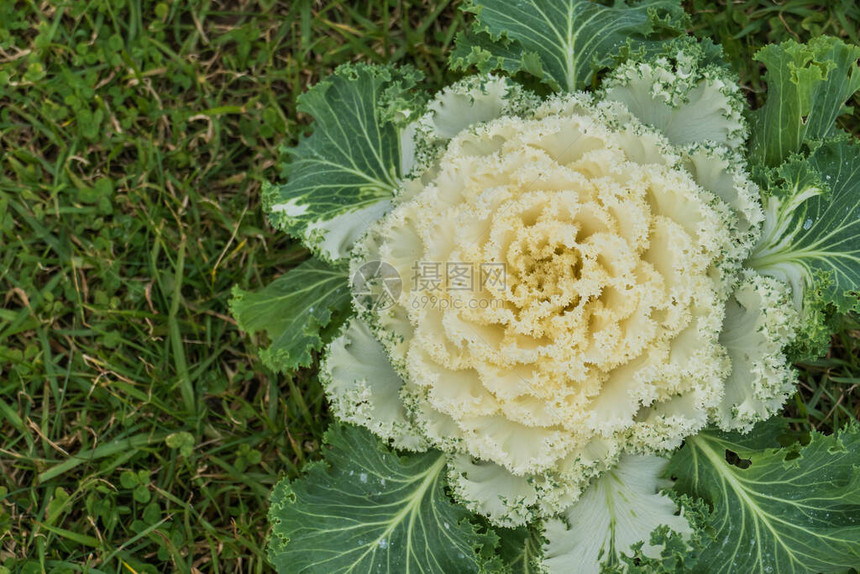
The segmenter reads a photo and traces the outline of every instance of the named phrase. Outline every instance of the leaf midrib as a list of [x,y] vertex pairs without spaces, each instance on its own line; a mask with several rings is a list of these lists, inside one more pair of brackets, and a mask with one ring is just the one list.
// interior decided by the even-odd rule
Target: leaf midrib
[[[746,487],[727,465],[724,457],[710,446],[710,442],[703,434],[689,439],[705,456],[711,463],[723,482],[728,484],[748,509],[753,518],[757,537],[760,542],[755,545],[759,564],[762,565],[761,546],[761,536],[758,535],[759,523],[770,531],[776,543],[781,547],[792,562],[803,566],[802,562],[797,559],[794,552],[784,542],[778,532],[771,523],[769,518],[796,528],[798,527],[767,513],[754,501]],[[785,502],[791,502],[784,499],[779,499]],[[748,513],[742,510],[744,516]],[[727,507],[726,513],[730,512]]]
[[[407,531],[407,542],[405,551],[406,559],[406,574],[410,573],[411,562],[409,558],[412,551],[412,532],[416,514],[428,490],[435,481],[446,463],[445,457],[440,454],[436,462],[423,473],[410,482],[413,483],[424,478],[412,495],[403,499],[408,501],[400,511],[389,520],[378,524],[388,523],[388,527],[375,539],[366,545],[366,551],[357,558],[346,572],[353,572],[367,556],[378,548],[380,541],[388,538],[409,514],[409,523]],[[368,523],[363,523],[361,527],[366,527]]]

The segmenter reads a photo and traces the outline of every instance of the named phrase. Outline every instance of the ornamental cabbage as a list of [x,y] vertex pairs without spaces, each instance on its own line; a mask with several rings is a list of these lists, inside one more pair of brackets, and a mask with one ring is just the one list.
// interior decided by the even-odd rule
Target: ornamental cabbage
[[[288,183],[264,190],[274,224],[301,239],[316,257],[256,295],[238,291],[232,306],[245,330],[268,330],[274,346],[261,356],[271,368],[286,372],[311,363],[311,350],[322,350],[320,377],[336,419],[371,431],[383,444],[347,425],[330,433],[332,471],[314,467],[315,482],[279,485],[272,514],[275,524],[271,553],[276,564],[315,571],[375,570],[384,560],[389,569],[443,571],[452,565],[415,554],[412,534],[460,556],[462,572],[490,568],[479,548],[493,547],[468,520],[450,524],[464,507],[498,529],[502,551],[512,544],[548,572],[599,571],[600,563],[617,565],[635,555],[643,563],[681,545],[699,544],[709,513],[685,498],[680,506],[665,494],[667,456],[687,442],[681,459],[710,442],[748,444],[740,435],[779,412],[796,387],[790,360],[812,351],[797,333],[822,334],[835,301],[844,312],[846,291],[814,299],[833,284],[851,287],[840,256],[806,261],[809,251],[791,251],[792,243],[815,248],[835,235],[816,235],[819,218],[802,224],[804,213],[829,214],[824,182],[836,152],[847,166],[860,166],[860,154],[839,142],[778,154],[754,135],[752,168],[747,162],[748,129],[740,87],[716,46],[680,36],[675,3],[664,0],[606,7],[580,0],[529,0],[543,16],[488,0],[469,5],[479,15],[474,36],[460,39],[453,65],[480,70],[423,101],[413,93],[420,76],[409,68],[345,65],[301,98],[302,109],[315,117],[316,131],[293,150]],[[629,40],[596,91],[584,91],[599,70],[614,63],[588,45],[623,36]],[[558,43],[537,41],[557,10],[572,32]],[[534,92],[498,72],[532,74],[557,93]],[[841,202],[854,187],[855,169],[832,186]],[[324,521],[317,530],[299,521],[293,507]],[[274,299],[290,304],[287,316],[267,313]],[[683,492],[694,497],[706,491],[685,478]],[[340,507],[328,500],[334,490],[350,500]],[[718,469],[727,462],[710,456],[700,462]],[[710,530],[731,529],[729,518]],[[455,502],[448,500],[441,485],[446,481]],[[829,263],[836,273],[814,272]]]
[[[793,376],[780,349],[790,341],[790,330],[759,331],[760,347],[746,347],[745,332],[732,336],[734,324],[776,314],[789,323],[794,311],[785,298],[771,297],[743,313],[725,314],[739,305],[730,295],[763,215],[741,161],[731,153],[745,127],[738,113],[737,88],[720,68],[685,73],[686,89],[698,98],[646,90],[640,83],[659,66],[661,81],[672,83],[671,65],[665,57],[652,64],[621,68],[602,99],[580,92],[532,102],[515,84],[496,76],[474,77],[449,87],[428,105],[429,112],[404,129],[421,157],[395,197],[388,213],[373,223],[352,249],[351,272],[356,275],[371,262],[382,261],[404,282],[395,300],[368,306],[360,293],[355,306],[360,312],[331,344],[323,368],[327,390],[339,418],[366,426],[399,448],[436,448],[452,454],[450,473],[456,494],[468,507],[500,525],[513,526],[558,512],[578,498],[591,477],[612,466],[623,453],[667,452],[711,422],[738,429],[772,413],[785,400]],[[699,142],[662,129],[684,119],[703,97],[720,102],[716,112],[684,132],[702,134]],[[644,124],[623,101],[646,96],[670,111]],[[751,363],[776,363],[755,382],[733,374],[733,362],[748,373]],[[437,271],[465,270],[460,285],[446,276],[435,282],[421,275],[421,266]],[[746,395],[773,406],[749,407]],[[695,69],[681,51],[676,58]],[[505,487],[479,487],[496,480]],[[745,355],[729,352],[743,344]]]

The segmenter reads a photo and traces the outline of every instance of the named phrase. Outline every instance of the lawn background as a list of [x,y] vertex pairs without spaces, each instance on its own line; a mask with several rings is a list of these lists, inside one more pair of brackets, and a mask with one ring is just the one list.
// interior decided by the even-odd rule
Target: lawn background
[[[283,144],[292,145],[310,119],[296,114],[296,96],[339,64],[350,61],[411,63],[427,73],[426,87],[433,91],[455,78],[443,69],[454,35],[466,26],[455,1],[229,1],[159,2],[147,0],[0,1],[0,537],[0,572],[269,572],[265,556],[267,494],[281,475],[295,476],[307,461],[315,459],[328,414],[312,368],[288,378],[267,372],[253,354],[260,340],[244,337],[226,311],[231,287],[258,288],[303,260],[305,251],[266,224],[260,205],[260,182],[279,178]],[[752,103],[760,102],[763,89],[752,53],[764,43],[828,33],[859,44],[860,9],[851,1],[812,2],[807,0],[714,2],[686,1],[694,14],[692,32],[722,42],[737,68]],[[860,327],[853,318],[843,324],[827,359],[801,367],[799,392],[786,410],[799,429],[831,430],[860,413]],[[843,125],[857,136],[860,113],[844,118]]]

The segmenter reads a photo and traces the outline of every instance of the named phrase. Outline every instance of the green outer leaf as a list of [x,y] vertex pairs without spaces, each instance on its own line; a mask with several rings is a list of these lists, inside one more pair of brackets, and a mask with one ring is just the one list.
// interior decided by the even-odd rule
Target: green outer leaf
[[[669,471],[676,478],[675,489],[681,493],[702,498],[714,509],[706,525],[713,530],[713,538],[699,557],[700,568],[710,573],[777,573],[782,574],[835,571],[860,564],[860,435],[855,423],[831,437],[814,432],[810,443],[805,447],[761,449],[763,443],[776,445],[778,425],[765,423],[747,435],[706,430],[686,440],[686,444],[671,460]],[[726,462],[727,449],[750,461],[749,467],[744,469]]]
[[[701,547],[699,542],[701,535],[695,531],[690,537],[685,537],[671,530],[665,526],[660,526],[650,536],[651,545],[661,547],[661,553],[659,557],[647,556],[642,551],[642,544],[637,542],[629,556],[626,552],[622,554],[620,563],[613,565],[607,565],[601,568],[601,574],[678,574],[694,572],[698,564],[699,551]],[[698,516],[692,518],[691,508],[706,506],[699,498],[695,503],[688,497],[683,497],[684,503],[691,505],[685,507],[685,518],[692,523]]]
[[333,321],[333,311],[341,315],[350,306],[350,295],[346,265],[333,266],[316,259],[309,259],[259,291],[249,292],[234,287],[230,308],[240,328],[250,334],[265,330],[271,341],[270,346],[261,352],[260,356],[266,366],[272,370],[287,373],[301,366],[308,366],[312,360],[311,352],[320,349],[325,342],[321,332]]
[[482,73],[500,69],[512,74],[521,71],[535,75],[557,90],[573,91],[590,86],[595,72],[610,65],[628,42],[681,33],[686,17],[678,0],[647,0],[629,5],[620,1],[609,7],[585,0],[471,0],[463,9],[477,14],[471,35],[459,36],[451,60],[452,69],[465,69],[475,64]]
[[835,120],[840,115],[851,111],[844,104],[860,87],[857,61],[860,56],[860,47],[848,45],[836,38],[823,36],[812,40],[807,44],[799,44],[793,40],[766,46],[756,53],[755,58],[768,68],[764,78],[768,88],[767,101],[762,108],[754,112],[751,145],[751,160],[764,165],[775,166],[798,151],[805,140],[821,139],[837,134]]
[[504,37],[494,40],[488,32],[480,30],[476,25],[473,30],[467,34],[457,33],[455,47],[450,56],[450,65],[453,70],[466,70],[473,65],[482,73],[489,73],[499,70],[512,76],[519,72],[524,72],[544,81],[558,91],[559,87],[557,80],[544,72],[542,61],[537,53],[524,51],[520,44]]
[[538,560],[542,553],[542,542],[538,532],[527,527],[520,527],[515,529],[505,528],[499,528],[494,531],[500,536],[498,553],[507,568],[504,572],[512,574],[540,574],[540,570]]
[[446,457],[437,451],[401,457],[386,448],[367,430],[347,425],[335,425],[326,433],[326,440],[331,448],[324,450],[325,462],[310,465],[305,476],[295,481],[281,480],[272,494],[269,517],[273,527],[268,556],[279,572],[332,574],[343,573],[413,573],[464,574],[481,572],[485,564],[479,551],[487,546],[491,551],[497,540],[494,534],[480,534],[469,521],[470,513],[464,508],[451,502],[445,493],[444,469]]
[[844,141],[830,141],[820,146],[807,161],[796,156],[778,170],[778,175],[784,182],[767,202],[778,201],[777,215],[773,216],[773,209],[768,210],[768,220],[762,238],[747,264],[761,273],[787,281],[793,286],[795,302],[802,300],[804,290],[820,288],[826,301],[832,303],[842,312],[858,308],[858,299],[854,294],[860,287],[860,147]]
[[299,97],[299,111],[314,117],[314,134],[301,140],[297,147],[288,149],[293,161],[287,166],[288,180],[284,185],[266,187],[263,197],[274,224],[291,235],[303,238],[307,246],[323,257],[336,260],[346,254],[321,247],[322,238],[314,235],[320,224],[367,208],[392,196],[401,175],[400,140],[399,129],[392,120],[400,111],[407,110],[409,105],[407,92],[422,76],[410,67],[399,68],[364,65],[341,65],[330,78],[315,85]]

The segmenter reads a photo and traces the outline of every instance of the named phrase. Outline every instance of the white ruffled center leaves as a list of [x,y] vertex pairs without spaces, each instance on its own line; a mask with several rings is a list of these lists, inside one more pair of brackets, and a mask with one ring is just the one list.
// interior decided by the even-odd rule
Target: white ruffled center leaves
[[[462,132],[449,143],[430,179],[406,196],[360,244],[353,266],[375,258],[393,266],[404,280],[405,290],[393,308],[366,316],[407,385],[402,392],[415,423],[434,446],[496,464],[519,477],[543,473],[558,479],[571,494],[582,481],[584,452],[596,439],[610,443],[596,467],[610,465],[618,453],[617,443],[644,450],[672,448],[706,423],[705,413],[719,401],[726,356],[717,342],[724,296],[708,271],[730,246],[737,220],[723,202],[698,186],[664,138],[635,121],[617,104],[597,105],[583,94],[549,100],[528,119],[503,117]],[[460,267],[460,279],[448,281],[454,263]],[[493,272],[504,272],[504,281],[489,281]]]
[[400,393],[403,381],[391,366],[382,347],[361,319],[354,317],[344,327],[340,335],[331,342],[320,370],[321,378],[331,402],[331,408],[341,421],[364,426],[392,443],[395,447],[413,451],[426,449],[425,441],[416,431],[408,419]]
[[725,382],[725,394],[714,414],[715,420],[723,430],[749,431],[757,421],[767,419],[778,411],[795,389],[796,379],[794,372],[783,350],[793,342],[799,323],[799,316],[792,303],[788,286],[772,278],[746,271],[741,283],[728,302],[720,341],[728,351],[732,366],[731,373]]
[[746,125],[742,115],[742,101],[738,84],[721,68],[714,66],[703,66],[699,60],[704,56],[680,51],[672,59],[660,57],[648,62],[629,61],[618,67],[605,82],[605,99],[623,103],[639,120],[660,130],[672,144],[679,146],[705,142],[737,149],[742,146],[747,134]]
[[452,487],[454,496],[472,511],[488,517],[494,524],[505,527],[515,527],[528,523],[532,517],[529,509],[538,502],[538,492],[533,479],[515,475],[494,463],[474,460],[468,455],[459,454],[451,457],[449,461],[449,482]]
[[[694,178],[699,185],[715,194],[732,208],[737,218],[737,228],[733,236],[733,242],[728,253],[727,261],[739,263],[750,253],[760,236],[765,217],[760,198],[760,189],[749,177],[745,170],[743,161],[739,153],[722,147],[715,147],[705,144],[694,144],[683,149],[682,163],[684,167]],[[731,269],[725,271],[724,276],[732,276],[738,269]]]
[[470,76],[443,89],[427,104],[427,111],[404,128],[401,138],[403,174],[419,175],[432,166],[452,138],[470,127],[504,116],[522,116],[538,105],[538,98],[522,89],[518,84],[503,77],[489,74]]

